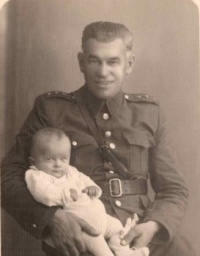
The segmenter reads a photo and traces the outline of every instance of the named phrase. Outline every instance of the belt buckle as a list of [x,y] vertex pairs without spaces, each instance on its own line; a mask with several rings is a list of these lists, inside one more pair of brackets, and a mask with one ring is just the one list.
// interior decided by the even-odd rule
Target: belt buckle
[[[117,178],[113,178],[115,179],[110,179],[109,182],[109,186],[110,196],[113,197],[120,197],[122,194],[122,189],[121,180]],[[114,191],[112,189],[112,183],[113,181],[117,181],[119,185],[119,194],[115,195],[117,194],[113,194]]]

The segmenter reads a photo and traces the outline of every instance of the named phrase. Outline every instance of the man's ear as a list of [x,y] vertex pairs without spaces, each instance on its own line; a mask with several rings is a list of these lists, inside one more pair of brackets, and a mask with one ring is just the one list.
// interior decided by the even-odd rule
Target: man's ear
[[28,157],[29,164],[31,165],[35,165],[35,161],[33,157]]
[[77,56],[79,64],[79,67],[82,73],[84,73],[84,62],[83,64],[84,60],[84,53],[80,52],[79,52]]
[[127,62],[126,73],[127,75],[131,73],[133,69],[135,62],[135,56],[131,54],[127,57]]

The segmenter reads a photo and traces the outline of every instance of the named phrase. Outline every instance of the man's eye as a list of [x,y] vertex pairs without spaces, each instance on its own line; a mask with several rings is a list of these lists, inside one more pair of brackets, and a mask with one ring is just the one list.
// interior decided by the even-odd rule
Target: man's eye
[[63,161],[67,161],[69,159],[67,157],[63,157],[62,160]]
[[114,66],[119,64],[119,61],[115,60],[109,60],[108,63],[109,65]]
[[95,59],[90,59],[88,60],[89,64],[97,64],[98,61]]

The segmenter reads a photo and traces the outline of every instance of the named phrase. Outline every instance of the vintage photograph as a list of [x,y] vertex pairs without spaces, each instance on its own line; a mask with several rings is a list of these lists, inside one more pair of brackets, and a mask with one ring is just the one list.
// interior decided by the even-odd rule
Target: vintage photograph
[[1,256],[8,256],[144,256],[198,256],[200,249],[199,239],[200,213],[200,100],[199,73],[199,9],[196,1],[186,0],[11,0],[2,2],[0,10],[0,34],[1,134],[0,160],[1,164]]

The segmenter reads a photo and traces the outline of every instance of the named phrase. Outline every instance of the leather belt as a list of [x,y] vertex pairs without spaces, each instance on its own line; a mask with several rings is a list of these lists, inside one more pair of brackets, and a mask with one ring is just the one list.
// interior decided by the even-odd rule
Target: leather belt
[[147,183],[145,179],[124,180],[122,180],[116,178],[112,179],[108,180],[110,181],[103,182],[99,181],[95,183],[102,189],[103,195],[108,195],[112,197],[119,197],[123,195],[140,194],[147,194]]

